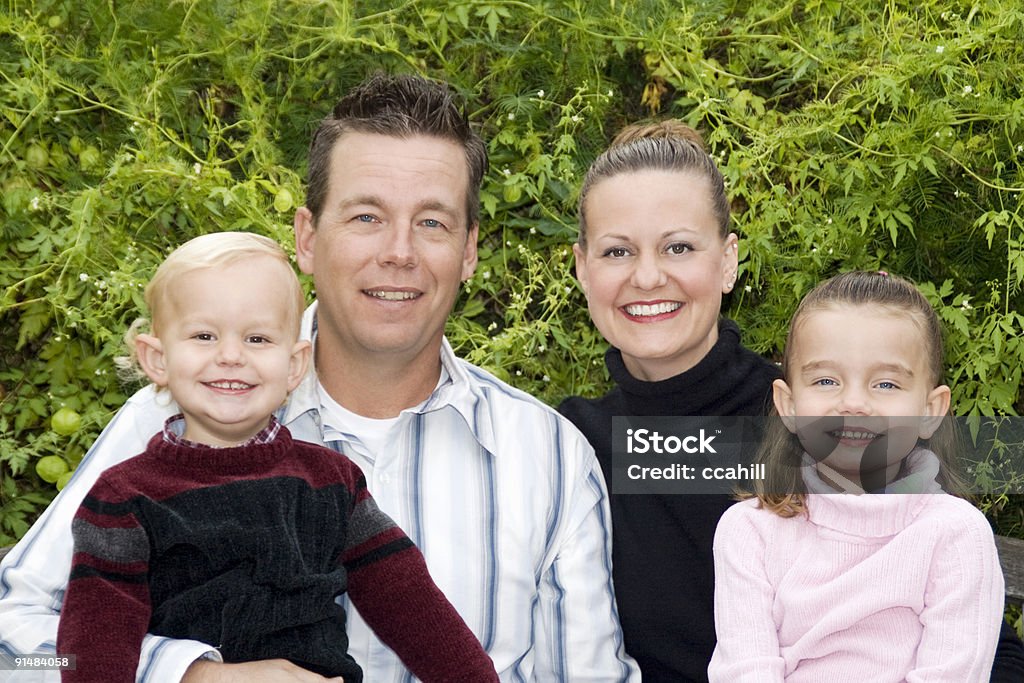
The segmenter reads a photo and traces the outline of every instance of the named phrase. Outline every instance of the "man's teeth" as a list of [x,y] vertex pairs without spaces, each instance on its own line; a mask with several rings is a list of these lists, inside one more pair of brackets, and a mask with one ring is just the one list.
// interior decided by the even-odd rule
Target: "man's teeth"
[[628,305],[624,307],[628,314],[634,316],[652,316],[672,312],[679,309],[682,305],[680,302],[663,302],[652,305]]
[[874,439],[877,435],[876,433],[863,431],[840,430],[832,433],[837,437],[841,439],[857,440]]
[[232,381],[225,381],[221,382],[210,382],[209,385],[218,389],[233,390],[243,390],[251,388],[253,386],[247,383]]
[[399,301],[412,299],[417,296],[415,292],[403,291],[393,291],[369,290],[367,293],[371,296],[379,299],[393,301]]

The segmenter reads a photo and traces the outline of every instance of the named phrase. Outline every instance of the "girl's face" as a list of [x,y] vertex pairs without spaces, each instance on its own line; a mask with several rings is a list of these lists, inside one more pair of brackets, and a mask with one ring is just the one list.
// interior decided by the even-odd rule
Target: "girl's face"
[[928,439],[938,427],[949,408],[950,390],[946,385],[934,386],[930,375],[929,354],[920,327],[906,312],[877,306],[844,304],[803,314],[792,336],[786,380],[775,380],[774,404],[790,431],[798,435],[807,453],[858,485],[868,478],[876,484],[891,482],[899,472],[901,462],[921,438]]
[[668,378],[691,368],[705,356],[717,340],[717,324],[722,297],[734,285],[737,269],[737,238],[734,233],[722,238],[713,212],[708,181],[692,173],[653,170],[622,174],[602,180],[591,189],[585,205],[588,227],[586,249],[575,244],[576,268],[595,326],[611,344],[621,350],[626,367],[636,378],[652,381]]

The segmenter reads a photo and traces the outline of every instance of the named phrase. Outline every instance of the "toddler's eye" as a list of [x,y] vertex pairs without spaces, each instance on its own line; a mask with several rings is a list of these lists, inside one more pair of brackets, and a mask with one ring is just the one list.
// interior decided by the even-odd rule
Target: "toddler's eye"
[[197,333],[192,336],[192,338],[201,341],[211,341],[215,338],[211,333],[201,332],[202,333]]
[[260,344],[269,342],[269,339],[264,336],[260,335],[251,335],[247,337],[247,342],[255,344]]

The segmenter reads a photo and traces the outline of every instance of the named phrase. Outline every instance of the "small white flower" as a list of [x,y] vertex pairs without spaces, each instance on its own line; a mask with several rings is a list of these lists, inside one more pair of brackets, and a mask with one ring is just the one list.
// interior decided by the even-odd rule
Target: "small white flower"
[[61,342],[62,340],[62,336],[58,334],[54,336],[54,341],[57,342]]
[[502,171],[503,175],[507,177],[511,175],[511,171],[509,168],[505,167]]
[[542,379],[545,382],[550,382],[550,378],[548,375],[544,375]]
[[79,277],[80,281],[85,282],[89,281],[89,275],[85,273],[80,273]]
[[[536,229],[535,227],[531,227],[529,231],[529,234],[534,235],[536,234]],[[1018,146],[1018,151],[1020,151],[1020,146]]]
[[511,247],[512,246],[512,242],[509,240],[506,241],[506,246],[509,247]]
[[537,91],[537,97],[540,98],[544,98],[545,94],[545,90],[541,89]]
[[826,219],[826,224],[831,225],[833,221],[831,217],[830,217]]
[[30,204],[31,210],[38,211],[41,207],[41,200],[38,195],[33,197]]
[[610,88],[607,92],[607,96],[609,97],[613,97],[614,94],[612,89]]
[[197,162],[193,164],[193,171],[195,175],[200,175],[202,170],[202,166],[201,163]]
[[492,322],[488,327],[488,331],[492,331],[498,328],[496,322]]
[[516,120],[515,119],[515,114],[511,112],[507,115],[507,119],[510,121]]
[[956,189],[954,192],[954,197],[959,198],[961,193],[959,189]]
[[744,289],[747,293],[751,293],[752,291],[752,286],[748,284],[748,285],[745,286]]
[[577,114],[573,114],[571,118],[571,121],[577,123],[581,121],[582,117]]
[[811,250],[811,253],[815,253],[819,250],[815,247],[814,246]]
[[970,85],[965,85],[963,89],[963,93],[964,95],[971,94],[973,91],[973,87]]
[[52,120],[53,120],[54,123],[58,123],[61,121],[61,117],[58,115],[54,115]]
[[546,351],[546,348],[547,350],[546,344],[542,344],[538,347],[538,351],[542,353]]
[[945,47],[942,45],[938,45],[935,50],[936,54],[940,54],[944,53]]
[[1016,151],[1019,153],[1024,152],[1024,145],[1018,144],[1016,147]]
[[570,294],[572,290],[572,288],[568,286],[565,286],[564,289],[566,294]]
[[483,272],[483,277],[485,280],[490,279],[491,275],[491,272],[488,270]]
[[520,370],[516,370],[515,375],[518,376],[522,376],[522,371]]

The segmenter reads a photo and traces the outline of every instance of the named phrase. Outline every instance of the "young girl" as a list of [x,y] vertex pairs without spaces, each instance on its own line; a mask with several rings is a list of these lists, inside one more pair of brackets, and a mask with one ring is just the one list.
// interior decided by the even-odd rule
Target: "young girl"
[[941,333],[937,316],[922,295],[905,280],[882,273],[851,272],[830,279],[813,290],[798,307],[791,324],[783,365],[784,379],[774,381],[773,400],[780,419],[770,426],[761,455],[770,475],[751,498],[728,509],[717,528],[714,544],[716,577],[715,617],[718,642],[708,672],[711,681],[988,681],[1003,611],[1003,582],[991,531],[983,515],[966,501],[943,492],[957,489],[950,448],[943,446],[951,390],[942,383]]

